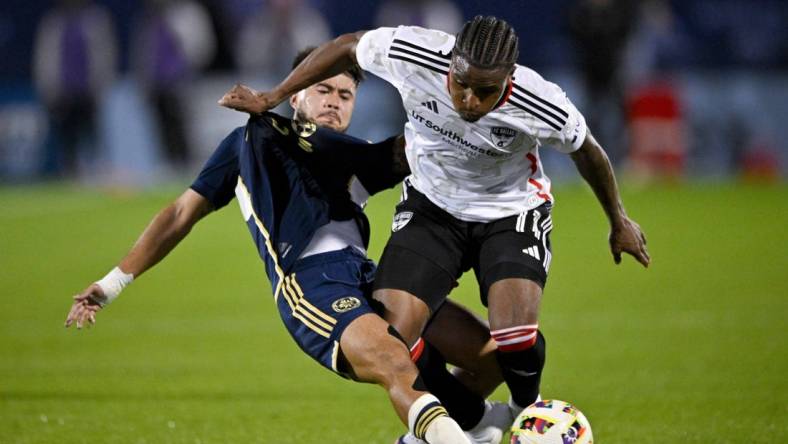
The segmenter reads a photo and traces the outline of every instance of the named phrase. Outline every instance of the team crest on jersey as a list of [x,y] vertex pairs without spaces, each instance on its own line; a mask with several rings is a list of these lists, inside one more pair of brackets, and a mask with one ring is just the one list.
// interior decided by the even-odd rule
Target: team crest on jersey
[[335,312],[339,313],[343,313],[359,307],[361,305],[361,301],[355,297],[348,296],[337,300],[332,303],[332,308]]
[[413,212],[408,211],[398,212],[400,213],[395,214],[392,225],[392,232],[396,232],[405,227],[412,218]]
[[492,127],[491,132],[491,138],[496,147],[501,148],[507,147],[514,141],[517,134],[517,131],[511,128],[505,127]]
[[307,121],[301,121],[293,120],[292,125],[293,129],[299,137],[308,137],[315,133],[317,129],[317,127],[315,123]]

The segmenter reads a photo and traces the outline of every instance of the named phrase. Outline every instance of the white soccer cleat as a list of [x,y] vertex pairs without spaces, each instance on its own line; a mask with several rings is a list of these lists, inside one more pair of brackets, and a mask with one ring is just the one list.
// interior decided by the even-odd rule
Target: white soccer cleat
[[479,423],[471,430],[465,432],[467,437],[475,444],[499,444],[505,432],[509,430],[514,419],[511,413],[510,406],[505,403],[485,401],[485,412]]

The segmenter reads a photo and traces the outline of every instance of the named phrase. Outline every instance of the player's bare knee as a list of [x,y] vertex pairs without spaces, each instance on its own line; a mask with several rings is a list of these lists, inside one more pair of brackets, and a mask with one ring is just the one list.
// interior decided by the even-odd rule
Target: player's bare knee
[[488,292],[488,312],[491,330],[497,330],[537,323],[542,293],[542,288],[534,281],[518,278],[499,280],[491,285]]

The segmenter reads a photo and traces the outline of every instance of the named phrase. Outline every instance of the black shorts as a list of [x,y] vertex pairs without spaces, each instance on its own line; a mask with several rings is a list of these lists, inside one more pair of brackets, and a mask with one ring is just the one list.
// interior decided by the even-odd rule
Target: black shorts
[[407,183],[403,183],[403,200],[397,205],[392,227],[392,234],[382,255],[374,284],[374,289],[395,289],[407,291],[423,300],[434,313],[444,301],[458,278],[466,271],[473,269],[479,283],[482,303],[486,306],[488,290],[495,281],[508,278],[523,278],[533,281],[544,288],[551,259],[550,233],[552,229],[551,206],[549,202],[527,212],[486,223],[459,220],[437,206]]

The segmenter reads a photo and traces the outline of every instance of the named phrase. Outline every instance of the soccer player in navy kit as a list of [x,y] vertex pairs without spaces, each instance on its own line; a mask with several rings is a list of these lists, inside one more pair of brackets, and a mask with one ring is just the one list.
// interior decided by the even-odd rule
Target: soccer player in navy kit
[[499,18],[478,16],[465,24],[457,36],[413,26],[383,28],[343,35],[319,47],[279,85],[249,101],[228,92],[222,105],[255,114],[272,108],[292,91],[339,71],[353,62],[397,87],[408,119],[405,129],[410,176],[405,181],[403,196],[394,218],[393,232],[381,259],[373,297],[385,306],[384,318],[411,344],[417,344],[428,319],[444,303],[448,290],[464,271],[475,270],[483,303],[487,305],[492,337],[498,346],[497,357],[510,392],[512,410],[516,413],[537,399],[546,346],[538,325],[539,306],[552,257],[549,237],[553,224],[550,214],[554,200],[539,158],[539,148],[546,145],[570,155],[582,176],[592,188],[610,223],[609,245],[616,264],[625,252],[647,267],[650,261],[641,227],[626,215],[608,157],[588,130],[584,119],[561,89],[532,70],[517,64],[518,38],[510,25]]
[[374,382],[386,388],[397,413],[413,435],[432,443],[467,443],[471,442],[437,399],[427,391],[402,339],[372,309],[366,299],[376,266],[366,258],[368,223],[357,200],[398,183],[408,172],[406,164],[401,160],[402,138],[392,138],[374,145],[315,125],[344,131],[348,126],[359,75],[352,68],[295,94],[291,100],[298,120],[292,120],[270,113],[252,117],[246,126],[236,129],[221,143],[190,188],[172,204],[158,214],[114,270],[76,296],[65,325],[93,323],[97,312],[117,297],[126,285],[166,256],[202,217],[226,205],[235,196],[265,267],[281,317],[298,346],[324,366],[341,375],[363,382]]

